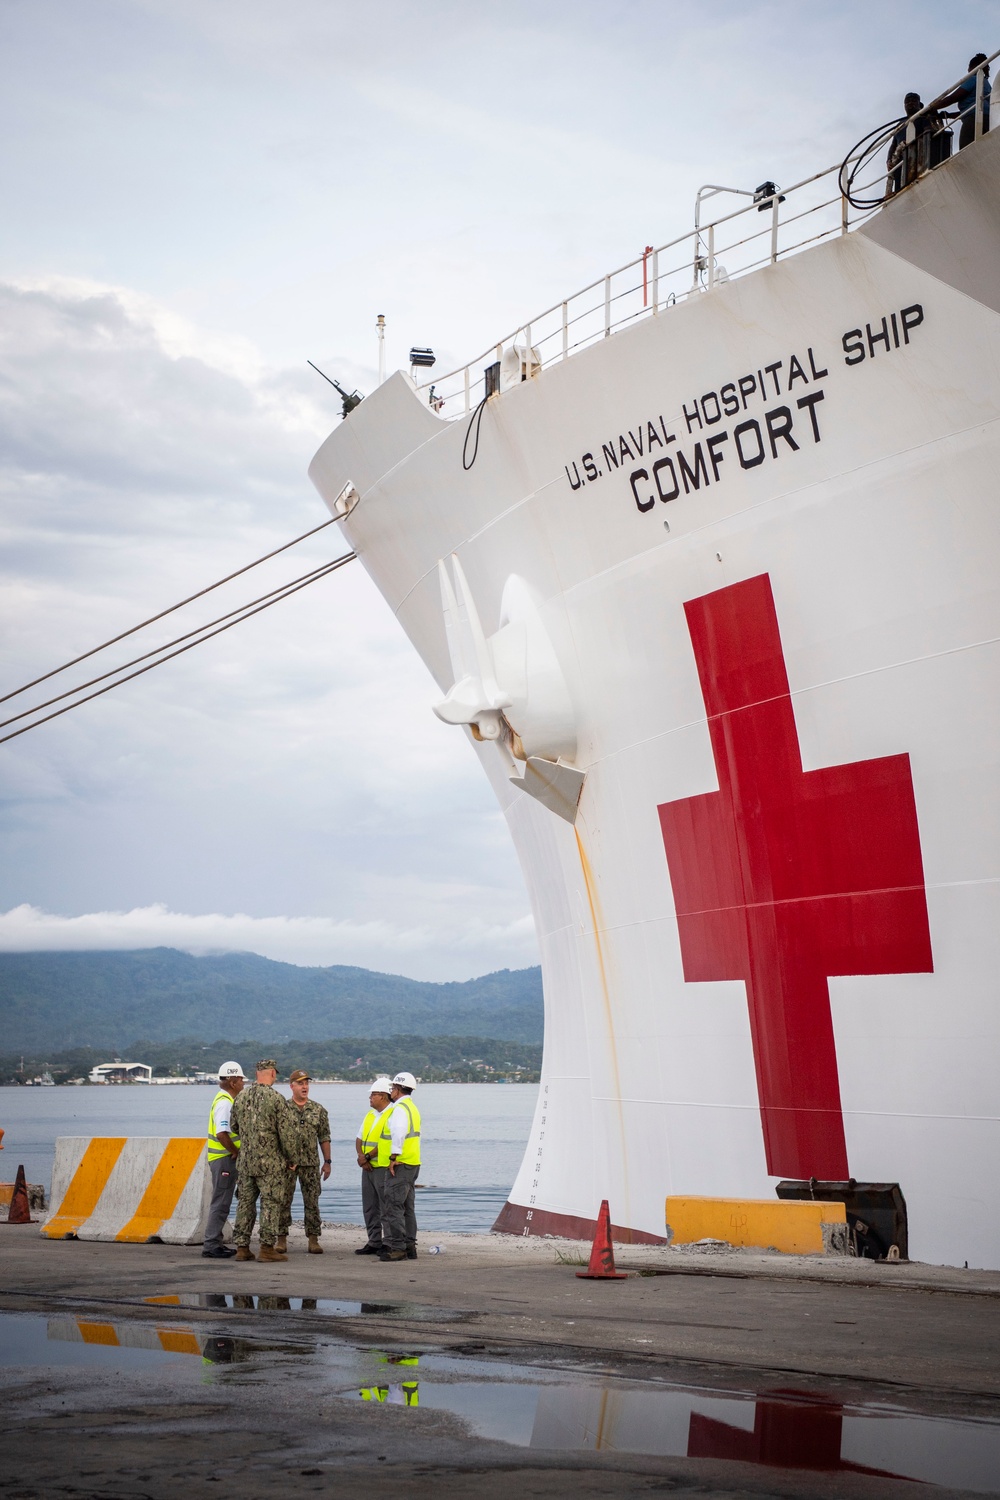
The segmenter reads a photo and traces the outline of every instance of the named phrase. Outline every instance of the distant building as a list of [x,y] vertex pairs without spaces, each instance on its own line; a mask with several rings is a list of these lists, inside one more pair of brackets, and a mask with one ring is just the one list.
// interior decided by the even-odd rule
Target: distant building
[[211,1072],[207,1073],[198,1071],[178,1076],[155,1076],[145,1080],[153,1085],[169,1086],[203,1084],[218,1086],[218,1078],[216,1074]]
[[150,1084],[152,1077],[152,1067],[142,1063],[116,1061],[95,1066],[89,1074],[89,1081],[94,1084]]

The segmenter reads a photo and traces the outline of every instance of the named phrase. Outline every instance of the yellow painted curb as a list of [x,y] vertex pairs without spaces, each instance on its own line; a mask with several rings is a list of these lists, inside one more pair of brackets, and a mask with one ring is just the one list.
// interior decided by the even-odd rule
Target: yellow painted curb
[[[39,1209],[44,1207],[44,1190],[39,1184],[26,1183],[29,1196],[29,1204],[32,1209]],[[5,1207],[9,1208],[12,1202],[16,1183],[0,1182],[0,1208]]]
[[794,1254],[847,1253],[846,1211],[844,1204],[814,1201],[785,1201],[671,1196],[666,1199],[666,1230],[670,1244],[690,1244],[709,1238],[737,1247],[754,1247]]

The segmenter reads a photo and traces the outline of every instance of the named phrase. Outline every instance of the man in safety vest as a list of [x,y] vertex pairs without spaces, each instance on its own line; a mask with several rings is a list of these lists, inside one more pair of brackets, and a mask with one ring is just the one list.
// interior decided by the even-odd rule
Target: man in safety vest
[[382,1188],[382,1247],[378,1256],[383,1262],[417,1258],[416,1242],[417,1232],[414,1204],[414,1188],[420,1165],[421,1117],[411,1096],[417,1082],[411,1073],[401,1071],[392,1080],[391,1092],[392,1108],[383,1113],[377,1165],[386,1167]]
[[211,1105],[208,1126],[208,1159],[212,1185],[212,1194],[202,1252],[204,1258],[228,1259],[237,1252],[223,1244],[223,1232],[229,1213],[237,1180],[237,1166],[240,1142],[231,1132],[231,1114],[233,1102],[243,1088],[245,1078],[239,1062],[231,1061],[222,1064],[219,1070],[219,1089]]
[[381,1117],[390,1104],[391,1083],[388,1077],[379,1077],[372,1084],[369,1096],[370,1107],[362,1121],[356,1141],[356,1154],[361,1173],[362,1210],[367,1233],[367,1243],[354,1252],[359,1255],[378,1255],[382,1246],[381,1213],[381,1190],[387,1168],[378,1166],[379,1139],[382,1128]]

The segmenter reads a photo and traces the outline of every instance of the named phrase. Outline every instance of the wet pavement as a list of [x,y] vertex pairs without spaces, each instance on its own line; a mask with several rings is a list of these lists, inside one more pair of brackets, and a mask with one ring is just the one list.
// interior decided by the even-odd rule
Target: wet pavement
[[443,1254],[388,1266],[354,1255],[356,1231],[324,1233],[325,1256],[310,1257],[294,1237],[286,1264],[207,1263],[197,1248],[53,1242],[0,1225],[0,1394],[6,1414],[0,1500],[192,1500],[224,1482],[245,1500],[298,1500],[298,1495],[356,1496],[377,1484],[418,1500],[498,1500],[619,1495],[766,1495],[868,1500],[919,1494],[1000,1494],[1000,1276],[928,1268],[660,1255],[638,1246],[620,1256],[630,1279],[604,1285],[575,1278],[579,1246],[451,1236]]
[[[245,1411],[250,1390],[281,1391],[286,1405],[304,1398],[325,1427],[351,1430],[353,1417],[363,1417],[365,1442],[377,1449],[410,1436],[415,1459],[440,1445],[442,1419],[446,1436],[472,1446],[586,1460],[654,1459],[681,1460],[701,1476],[700,1493],[746,1494],[746,1470],[783,1474],[783,1486],[758,1493],[887,1495],[909,1480],[940,1493],[1000,1494],[1000,1412],[956,1413],[953,1402],[909,1404],[896,1393],[823,1382],[752,1386],[716,1370],[709,1384],[667,1367],[613,1375],[558,1348],[530,1360],[506,1352],[365,1342],[301,1330],[301,1314],[394,1317],[400,1305],[341,1303],[318,1299],[214,1294],[169,1294],[148,1300],[146,1316],[94,1312],[0,1311],[0,1381],[10,1416],[43,1417],[53,1395],[77,1422],[128,1416],[121,1399],[144,1403],[143,1427],[151,1424],[150,1400],[162,1399],[175,1427],[177,1394],[210,1395],[214,1405]],[[440,1310],[404,1304],[410,1321],[440,1319]],[[732,1481],[722,1489],[703,1487],[720,1465]],[[329,1455],[316,1460],[319,1476],[335,1481]],[[37,1477],[17,1494],[46,1494]],[[42,1376],[49,1401],[28,1393]],[[94,1457],[93,1437],[82,1445]],[[867,1488],[844,1490],[845,1480]]]

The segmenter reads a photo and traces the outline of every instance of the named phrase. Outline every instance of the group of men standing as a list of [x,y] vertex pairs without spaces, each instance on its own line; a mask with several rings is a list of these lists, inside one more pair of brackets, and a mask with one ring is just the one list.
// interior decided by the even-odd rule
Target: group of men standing
[[[287,1260],[287,1239],[296,1180],[302,1191],[309,1254],[321,1254],[320,1186],[331,1174],[330,1124],[326,1108],[309,1098],[310,1077],[304,1069],[293,1070],[289,1080],[292,1098],[287,1099],[273,1088],[279,1075],[274,1058],[257,1061],[255,1081],[249,1085],[237,1061],[224,1062],[219,1071],[219,1088],[209,1112],[208,1158],[212,1181],[212,1195],[202,1254],[205,1258],[246,1261],[257,1259],[249,1247],[260,1203],[260,1260],[270,1262]],[[369,1107],[356,1143],[368,1242],[355,1253],[376,1254],[385,1262],[416,1258],[415,1184],[420,1164],[420,1114],[411,1096],[417,1080],[405,1071],[392,1079],[380,1078],[371,1086]],[[234,1194],[238,1197],[232,1249],[222,1241]]]

